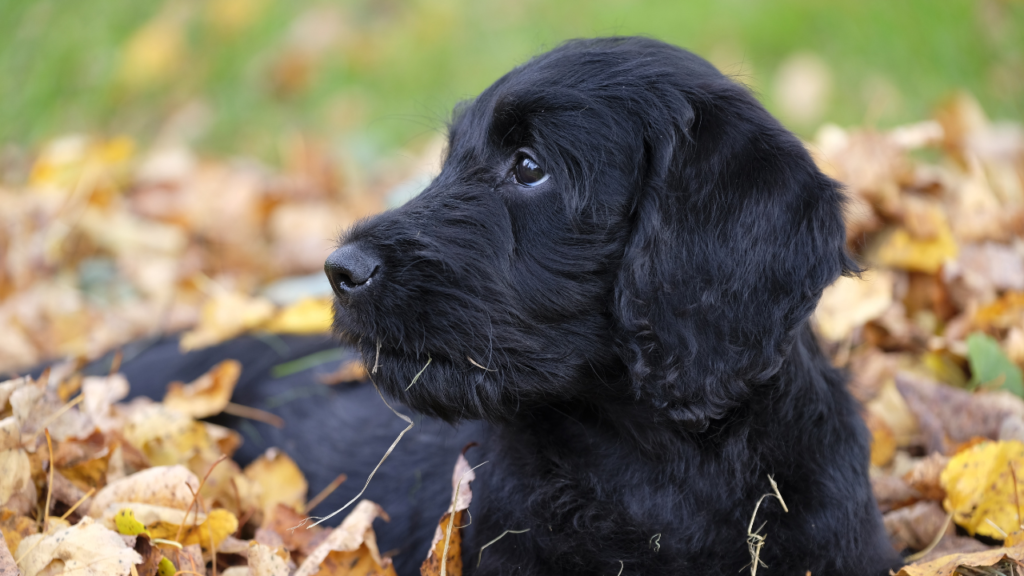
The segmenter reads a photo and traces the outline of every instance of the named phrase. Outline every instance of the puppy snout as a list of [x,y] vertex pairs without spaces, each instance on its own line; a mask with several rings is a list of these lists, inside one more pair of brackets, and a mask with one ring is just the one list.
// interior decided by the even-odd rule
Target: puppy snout
[[353,295],[364,289],[380,272],[382,265],[380,259],[364,248],[356,244],[349,244],[335,250],[327,259],[324,266],[326,274],[336,295],[343,303],[348,301]]

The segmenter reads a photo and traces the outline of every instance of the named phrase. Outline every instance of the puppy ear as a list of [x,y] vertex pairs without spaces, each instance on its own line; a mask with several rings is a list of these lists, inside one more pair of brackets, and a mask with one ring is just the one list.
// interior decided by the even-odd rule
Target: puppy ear
[[846,251],[842,193],[839,185],[820,172],[798,139],[787,131],[743,88],[722,77],[713,94],[688,95],[676,89],[658,99],[671,118],[647,131],[645,177],[633,206],[632,228],[615,286],[614,315],[618,325],[618,351],[626,363],[635,395],[648,399],[672,419],[691,429],[701,430],[742,403],[753,387],[769,382],[783,364],[798,328],[810,317],[823,290],[839,275],[858,271]]

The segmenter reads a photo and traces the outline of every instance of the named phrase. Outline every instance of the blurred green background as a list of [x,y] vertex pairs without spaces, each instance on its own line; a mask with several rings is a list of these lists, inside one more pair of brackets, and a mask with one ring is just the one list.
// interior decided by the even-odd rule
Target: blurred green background
[[957,88],[973,92],[992,118],[1024,117],[1024,2],[1005,0],[744,0],[631,2],[623,0],[171,0],[0,0],[0,143],[28,150],[51,137],[70,132],[132,135],[145,144],[164,137],[184,139],[206,152],[254,155],[273,162],[283,134],[309,134],[359,157],[378,158],[437,133],[453,104],[478,92],[514,65],[571,37],[644,33],[696,51],[753,88],[769,108],[800,134],[809,135],[823,121],[884,126],[926,118],[936,104]]

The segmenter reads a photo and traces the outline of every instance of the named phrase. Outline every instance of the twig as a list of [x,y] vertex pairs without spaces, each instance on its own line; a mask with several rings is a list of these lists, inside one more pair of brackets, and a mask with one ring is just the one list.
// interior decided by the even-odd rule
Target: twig
[[347,475],[343,473],[337,476],[329,485],[322,490],[312,499],[306,504],[305,509],[308,511],[313,509],[321,503],[343,483],[347,480]]
[[74,505],[61,516],[61,520],[65,520],[87,499],[94,493],[96,492],[96,488],[92,487],[89,491],[84,494]]
[[[221,455],[210,467],[204,476],[199,486],[193,494],[193,500],[186,509],[184,518],[182,523],[179,527],[178,531],[174,540],[180,542],[182,533],[188,514],[194,505],[196,505],[199,493],[214,468],[221,462],[227,459],[227,455]],[[198,514],[199,508],[197,505],[194,523],[198,522]],[[186,486],[191,490],[191,486],[186,483]]]
[[267,411],[252,407],[229,402],[223,409],[224,413],[265,423],[280,429],[284,427],[285,423],[283,418]]
[[52,493],[53,482],[55,467],[53,456],[53,452],[52,439],[48,430],[48,428],[44,428],[44,431],[47,442],[49,457],[49,479],[47,489],[47,495],[44,510],[43,522],[42,527],[45,532],[49,515],[49,511]]

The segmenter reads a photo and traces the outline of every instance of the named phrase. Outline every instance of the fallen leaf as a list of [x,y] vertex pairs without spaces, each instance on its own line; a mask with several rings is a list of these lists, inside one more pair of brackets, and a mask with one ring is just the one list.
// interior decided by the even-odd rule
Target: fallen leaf
[[991,567],[1005,560],[1010,560],[1017,563],[1024,561],[1024,546],[1015,548],[1001,548],[979,552],[962,554],[953,554],[928,562],[906,566],[901,569],[896,576],[953,576],[959,567],[963,566],[970,567]]
[[926,501],[917,503],[887,513],[882,517],[886,532],[895,549],[900,551],[907,550],[919,551],[927,547],[944,530],[946,535],[955,535],[955,527],[952,522],[947,523],[947,514],[937,502]]
[[0,534],[0,575],[5,576],[18,576],[20,573],[14,559],[2,534]]
[[840,341],[846,338],[858,327],[881,316],[890,306],[893,301],[894,278],[891,272],[884,270],[865,272],[861,278],[849,277],[842,277],[825,290],[814,314],[815,322],[821,335],[832,341]]
[[997,341],[982,333],[974,333],[967,337],[968,355],[972,373],[972,383],[975,387],[980,386],[987,389],[1001,389],[1009,391],[1019,397],[1024,397],[1024,376],[1019,368],[1004,354]]
[[166,466],[147,469],[107,485],[94,496],[88,515],[94,518],[102,516],[110,505],[116,502],[136,502],[168,507],[184,511],[193,501],[193,492],[199,488],[199,479],[184,466]]
[[277,504],[264,519],[262,528],[270,530],[282,537],[282,544],[290,551],[307,551],[310,542],[325,530],[319,526],[308,529],[304,527],[297,529],[292,529],[303,523],[305,517],[294,509],[283,504]]
[[20,565],[24,576],[51,575],[72,573],[78,576],[128,576],[132,566],[142,562],[142,557],[124,542],[119,535],[94,522],[91,518],[85,518],[77,524],[48,536],[36,535],[24,538],[20,544],[16,556],[21,560]]
[[[270,547],[255,542],[251,542],[248,547],[247,556],[250,576],[289,576],[289,569],[287,560],[278,553],[278,551]],[[287,551],[283,554],[287,555]]]
[[361,500],[337,528],[332,531],[325,541],[312,551],[299,567],[293,576],[311,576],[319,574],[325,576],[394,576],[395,573],[391,561],[380,556],[372,526],[373,520],[378,517],[388,519],[382,508],[368,500]]
[[7,548],[10,553],[16,552],[20,543],[24,538],[38,533],[38,526],[36,522],[27,516],[19,515],[6,508],[0,511],[0,529],[7,544]]
[[935,224],[937,229],[933,238],[927,239],[916,238],[905,228],[895,228],[883,239],[876,256],[879,264],[887,267],[928,273],[933,274],[939,271],[944,263],[957,257],[958,253],[958,246],[943,217],[940,222]]
[[453,494],[450,506],[439,522],[427,557],[421,566],[421,575],[426,576],[437,576],[441,575],[462,576],[461,533],[472,497],[470,484],[475,478],[475,474],[464,455],[460,454],[455,465],[452,478]]
[[1024,493],[1024,443],[1016,441],[988,442],[975,446],[952,457],[941,476],[940,482],[947,495],[943,503],[946,510],[954,513],[954,520],[972,535],[979,534],[1000,540],[1007,534],[1020,528],[1022,511],[1017,508],[1018,495]]
[[278,450],[273,448],[268,450],[244,469],[245,476],[258,484],[261,488],[260,505],[265,517],[269,517],[273,509],[278,504],[283,504],[300,511],[304,509],[308,488],[307,482],[301,471],[290,457]]
[[[238,520],[232,513],[223,509],[213,509],[204,518],[200,516],[197,524],[186,521],[185,528],[181,530],[181,520],[176,522],[160,521],[147,525],[153,538],[174,539],[181,533],[180,544],[187,545],[196,544],[206,550],[215,549],[230,535],[238,529]],[[190,515],[189,520],[195,519],[195,515]]]
[[304,298],[288,306],[279,312],[262,327],[265,331],[276,333],[303,334],[330,333],[333,320],[333,298],[322,297],[324,298]]
[[242,365],[237,360],[223,360],[207,372],[189,384],[174,382],[169,384],[162,403],[168,408],[198,419],[215,415],[223,411],[224,407],[230,402],[235,386],[242,371]]
[[265,323],[273,316],[274,306],[269,300],[258,297],[252,297],[236,292],[221,292],[209,300],[203,305],[199,324],[196,328],[182,335],[180,345],[183,352],[211,346],[239,335],[245,331],[255,328]]
[[873,466],[885,466],[892,460],[896,453],[897,447],[896,439],[890,427],[878,416],[871,412],[865,413],[865,422],[872,437],[870,451],[870,461]]
[[946,493],[942,487],[940,479],[942,473],[948,465],[949,458],[939,453],[933,453],[918,461],[911,470],[904,475],[904,479],[909,485],[926,499],[940,501],[946,497]]
[[19,448],[0,451],[0,505],[18,514],[27,514],[36,508],[37,492],[35,484],[32,479],[31,466],[28,454],[24,449]]

